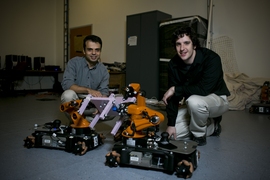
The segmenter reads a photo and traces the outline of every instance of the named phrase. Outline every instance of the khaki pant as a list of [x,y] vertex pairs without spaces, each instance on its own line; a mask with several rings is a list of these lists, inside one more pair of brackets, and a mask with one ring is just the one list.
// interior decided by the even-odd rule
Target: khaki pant
[[61,103],[63,103],[73,101],[79,99],[85,98],[87,95],[88,94],[77,94],[75,91],[71,90],[66,90],[62,93],[61,98]]
[[177,139],[189,139],[192,135],[196,137],[209,136],[214,132],[214,120],[211,118],[219,117],[228,110],[229,106],[228,101],[226,96],[218,96],[214,94],[211,94],[207,96],[192,95],[185,101],[185,105],[183,105],[179,108],[175,126],[176,128]]

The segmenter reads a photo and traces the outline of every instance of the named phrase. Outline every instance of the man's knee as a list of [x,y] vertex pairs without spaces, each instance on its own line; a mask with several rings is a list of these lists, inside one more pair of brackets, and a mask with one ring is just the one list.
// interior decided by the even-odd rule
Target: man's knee
[[73,101],[77,99],[78,99],[78,97],[75,91],[71,90],[66,90],[62,93],[61,98],[61,102],[63,103]]
[[195,95],[190,96],[186,101],[186,104],[188,109],[194,111],[194,112],[199,110],[200,111],[207,111],[207,105],[206,103],[201,96]]

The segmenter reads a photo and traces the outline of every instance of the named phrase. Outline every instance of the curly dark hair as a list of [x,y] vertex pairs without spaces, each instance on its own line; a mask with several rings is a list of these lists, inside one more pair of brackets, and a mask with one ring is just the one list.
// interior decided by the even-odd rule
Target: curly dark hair
[[178,28],[177,28],[172,35],[172,42],[174,49],[176,46],[176,42],[180,37],[181,39],[184,35],[189,36],[193,44],[193,46],[196,46],[196,48],[200,48],[201,47],[200,42],[197,37],[197,34],[192,27],[188,26],[182,26]]

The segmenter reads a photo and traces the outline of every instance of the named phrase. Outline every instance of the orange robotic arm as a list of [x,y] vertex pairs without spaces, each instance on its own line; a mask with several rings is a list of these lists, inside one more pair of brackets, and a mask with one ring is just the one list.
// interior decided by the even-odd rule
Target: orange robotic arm
[[[142,95],[140,91],[140,85],[136,83],[131,83],[126,89],[126,93],[124,97],[121,102],[116,101],[115,97],[103,98],[102,99],[90,97],[83,100],[82,99],[70,102],[64,103],[60,106],[60,111],[69,113],[73,122],[71,127],[76,128],[86,128],[90,126],[90,123],[85,119],[85,115],[83,113],[85,109],[81,107],[87,104],[91,99],[95,105],[99,110],[100,113],[113,113],[114,115],[118,114],[130,116],[130,126],[123,130],[122,134],[124,137],[141,138],[147,135],[142,131],[148,128],[158,126],[164,119],[163,114],[159,112],[146,107],[145,99]],[[136,97],[136,104],[130,104],[127,106],[123,106],[122,110],[119,105],[118,110],[119,111],[111,112],[112,107],[107,105],[112,105],[114,102],[117,106],[124,102],[131,97]],[[103,101],[107,100],[106,101],[106,106],[101,108],[100,107]],[[96,114],[95,118],[100,118]],[[95,101],[100,102],[95,104]]]
[[61,104],[60,109],[61,112],[66,112],[71,115],[70,116],[73,122],[73,124],[71,124],[71,127],[76,128],[88,128],[90,124],[85,118],[85,116],[78,113],[78,110],[81,105],[83,100],[81,99],[73,101],[69,102],[68,102]]
[[[132,138],[141,138],[146,136],[147,134],[144,133],[143,130],[152,127],[159,125],[160,123],[164,121],[164,115],[161,113],[150,108],[146,107],[145,99],[139,92],[140,87],[139,84],[134,83],[129,85],[134,89],[130,92],[135,92],[137,100],[137,104],[132,104],[127,107],[127,115],[128,113],[131,117],[130,118],[131,124],[122,132],[122,136]],[[126,92],[129,93],[129,92],[130,91]]]
[[164,121],[164,117],[161,113],[144,106],[140,106],[132,104],[128,106],[128,114],[131,114],[131,123],[122,133],[122,135],[125,137],[136,138],[141,138],[146,136],[146,134],[141,130],[144,130],[150,127],[153,127],[158,125],[162,122]]

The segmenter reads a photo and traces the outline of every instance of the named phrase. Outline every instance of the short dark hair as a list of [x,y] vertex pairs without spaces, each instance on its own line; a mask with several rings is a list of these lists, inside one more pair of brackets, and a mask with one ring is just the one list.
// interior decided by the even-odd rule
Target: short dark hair
[[83,41],[83,48],[85,51],[86,45],[86,41],[90,40],[91,41],[97,43],[99,43],[101,45],[100,49],[102,49],[102,42],[101,38],[95,35],[89,35],[85,37]]
[[184,36],[184,35],[189,36],[193,44],[193,46],[196,46],[196,48],[200,48],[201,47],[200,42],[197,37],[197,34],[192,27],[188,26],[182,26],[178,28],[177,28],[172,35],[172,43],[175,49],[176,45],[176,41],[180,38]]

